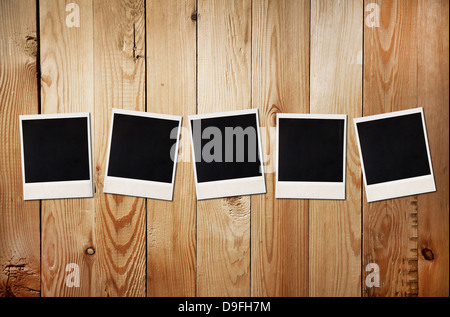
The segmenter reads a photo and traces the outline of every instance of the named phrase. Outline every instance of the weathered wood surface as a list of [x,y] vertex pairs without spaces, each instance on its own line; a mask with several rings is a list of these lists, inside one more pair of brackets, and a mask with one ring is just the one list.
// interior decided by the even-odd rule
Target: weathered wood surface
[[[366,5],[373,3],[380,8],[378,25],[374,26],[366,24],[364,28],[364,115],[369,115],[423,106],[437,187],[437,192],[423,195],[418,195],[372,203],[368,203],[363,198],[363,266],[376,262],[380,268],[380,280],[381,284],[379,288],[364,288],[363,292],[364,296],[418,296],[423,289],[422,295],[448,295],[448,146],[443,147],[443,142],[448,141],[448,99],[448,48],[448,27],[448,14],[445,8],[449,3],[409,1],[367,1]],[[428,259],[434,251],[439,255],[436,260]],[[430,269],[435,263],[436,268],[431,274]],[[419,284],[419,276],[422,280],[423,288]]]
[[196,21],[190,17],[196,12],[196,1],[192,0],[181,1],[177,0],[147,0],[147,29],[153,31],[147,32],[147,111],[183,116],[183,127],[179,149],[180,161],[177,167],[173,202],[147,200],[148,215],[147,226],[148,230],[147,243],[147,296],[196,296],[196,205],[194,175],[191,162],[187,115],[196,113]]
[[0,296],[39,296],[40,292],[40,221],[39,217],[40,207],[39,201],[24,201],[23,196],[21,163],[19,121],[19,114],[35,114],[39,113],[38,94],[38,67],[37,63],[38,47],[36,16],[36,5],[34,0],[9,1],[0,1],[0,177]]
[[[449,164],[448,136],[449,122],[449,13],[447,0],[311,0],[131,0],[127,1],[87,0],[0,0],[0,290],[2,296],[448,296]],[[75,112],[91,112],[95,198],[23,202],[18,118],[19,114]],[[102,193],[111,110],[115,108],[181,115],[184,121],[173,203]],[[274,199],[274,158],[276,112],[321,113],[343,113],[348,115],[346,201]],[[196,201],[187,119],[188,114],[258,108],[263,135],[267,194]],[[435,193],[368,203],[365,197],[352,118],[419,106],[424,110],[437,189]],[[367,287],[365,265],[379,264],[381,287]],[[71,262],[80,266],[80,287],[66,287],[67,266]],[[79,8],[79,26],[69,27],[66,20],[74,10],[65,6],[75,2]]]
[[[251,90],[251,1],[199,0],[198,5],[197,30],[198,63],[197,74],[198,113],[204,113],[248,109],[252,107]],[[220,199],[212,199],[197,202],[197,296],[250,296],[250,196],[245,196]]]
[[252,8],[252,106],[259,109],[260,124],[263,128],[262,133],[264,155],[266,160],[265,169],[267,194],[253,196],[251,202],[251,264],[251,296],[308,296],[308,200],[275,199],[275,169],[276,113],[307,113],[309,109],[309,13],[309,1],[255,1]]
[[310,113],[321,113],[344,114],[348,115],[346,166],[346,200],[311,200],[309,211],[309,296],[360,296],[361,272],[361,172],[358,149],[352,125],[353,118],[362,116],[362,65],[358,59],[362,49],[363,1],[338,1],[326,0],[312,2],[311,12],[310,105]]

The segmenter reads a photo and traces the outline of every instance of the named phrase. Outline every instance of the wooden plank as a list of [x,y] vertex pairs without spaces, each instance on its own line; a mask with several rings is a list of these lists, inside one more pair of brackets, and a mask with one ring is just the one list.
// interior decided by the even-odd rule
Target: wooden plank
[[[362,51],[363,7],[362,1],[342,1],[326,0],[311,2],[311,24],[310,113],[318,113],[347,114],[349,123],[356,117],[362,116],[362,67],[359,57]],[[311,200],[309,206],[309,296],[360,296],[361,292],[361,173],[358,150],[353,129],[348,128],[347,139],[346,200],[341,201]]]
[[40,205],[39,201],[23,201],[21,156],[20,149],[19,114],[38,114],[38,92],[37,63],[38,47],[37,43],[36,4],[34,0],[17,0],[0,1],[0,151],[0,297],[13,296],[40,296]]
[[[417,1],[410,1],[366,1],[365,5],[373,3],[379,7],[380,17],[378,27],[364,24],[364,116],[418,107],[417,88],[419,84],[417,77]],[[363,296],[417,296],[417,230],[418,196],[413,196],[370,203],[363,197],[363,268],[370,263],[378,264],[380,272],[380,287],[369,288],[363,283]]]
[[[79,12],[79,27],[68,27],[66,23],[66,16],[71,13],[66,11],[66,4],[70,1],[48,0],[43,0],[39,2],[40,30],[41,82],[41,101],[42,113],[94,112],[93,37],[93,9],[91,0],[78,0]],[[100,294],[98,282],[101,278],[96,259],[97,255],[90,255],[85,251],[90,247],[96,248],[94,227],[95,219],[95,208],[93,198],[86,199],[66,199],[42,201],[41,220],[42,256],[41,260],[42,280],[41,286],[42,296],[95,296]],[[66,266],[70,263],[78,264],[80,271],[80,287],[67,287],[65,283],[66,274]],[[69,19],[69,25],[76,21]]]
[[418,6],[418,48],[417,71],[418,83],[417,87],[418,105],[423,107],[426,121],[429,142],[437,191],[430,194],[419,196],[418,205],[418,214],[419,292],[419,296],[449,296],[449,168],[449,147],[444,145],[449,145],[449,5],[449,1],[436,1],[420,0]]
[[[198,84],[197,88],[198,98],[198,113],[207,113],[251,108],[251,1],[247,0],[219,1],[198,0]],[[197,202],[197,296],[250,296],[250,196],[245,196],[220,199],[214,199]]]
[[262,131],[265,135],[263,145],[267,160],[265,165],[267,194],[253,196],[251,200],[252,213],[251,230],[251,296],[308,296],[308,200],[275,199],[275,171],[276,113],[291,112],[308,113],[309,106],[309,1],[286,0],[280,1],[265,0],[253,2],[252,11],[252,99],[254,107],[258,107]]
[[179,153],[181,159],[177,166],[173,201],[148,200],[148,231],[147,296],[195,296],[196,288],[196,205],[194,175],[190,158],[190,146],[187,115],[196,113],[196,0],[147,0],[147,111],[151,112],[171,114],[183,116],[183,125]]
[[112,107],[132,110],[145,111],[145,0],[131,0],[126,2],[119,0],[96,0],[93,7],[94,13],[94,53],[95,112],[93,133],[94,147],[94,174],[96,187],[95,202],[95,235],[97,264],[100,275],[98,296],[146,296],[146,210],[145,199],[118,195],[104,194],[103,189],[111,113]]

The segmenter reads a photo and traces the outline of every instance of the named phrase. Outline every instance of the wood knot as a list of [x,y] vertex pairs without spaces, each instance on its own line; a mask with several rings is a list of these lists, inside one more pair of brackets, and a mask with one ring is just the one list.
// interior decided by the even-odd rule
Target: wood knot
[[234,206],[235,207],[239,207],[241,204],[241,197],[239,196],[233,196],[231,197],[224,197],[224,200],[223,200],[226,205]]
[[222,202],[222,208],[228,212],[231,215],[235,217],[246,217],[246,213],[250,210],[250,200],[248,196],[234,196],[232,197],[225,197],[221,200]]
[[277,113],[281,112],[280,111],[280,109],[274,104],[273,104],[270,109],[269,112],[269,118],[268,122],[270,127],[276,127],[276,123]]
[[431,249],[425,248],[422,249],[422,254],[424,258],[428,261],[430,261],[434,260],[434,254]]
[[94,255],[95,253],[95,249],[92,247],[88,247],[87,249],[86,247],[85,253],[88,255]]
[[283,113],[281,106],[277,106],[276,104],[272,104],[268,110],[267,117],[267,123],[269,127],[276,127],[276,123],[277,113]]
[[197,13],[197,11],[194,11],[191,15],[191,20],[193,21],[197,21],[197,16],[198,18]]
[[25,41],[23,47],[23,48],[26,54],[34,58],[36,58],[37,57],[38,45],[37,37],[35,36],[27,36],[25,37]]

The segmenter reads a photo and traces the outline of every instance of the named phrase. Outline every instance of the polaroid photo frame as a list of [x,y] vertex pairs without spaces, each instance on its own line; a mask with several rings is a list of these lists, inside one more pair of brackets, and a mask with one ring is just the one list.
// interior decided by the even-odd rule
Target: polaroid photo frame
[[425,193],[432,192],[436,190],[424,117],[422,107],[413,109],[357,118],[354,121],[363,174],[367,200],[369,202]]
[[182,117],[178,116],[118,109],[113,108],[110,128],[104,184],[103,192],[111,194],[116,194],[172,201],[178,154],[179,141],[181,130]]
[[188,116],[191,141],[194,173],[195,178],[197,200],[266,193],[259,121],[257,109],[246,110],[221,112]]
[[90,113],[70,113],[62,114],[19,115],[20,126],[22,173],[23,181],[23,200],[30,200],[74,198],[82,198],[93,197],[94,191],[93,182],[90,119]]
[[309,199],[333,199],[338,200],[345,199],[346,159],[346,145],[347,115],[335,114],[309,114],[277,113],[276,176],[276,198]]

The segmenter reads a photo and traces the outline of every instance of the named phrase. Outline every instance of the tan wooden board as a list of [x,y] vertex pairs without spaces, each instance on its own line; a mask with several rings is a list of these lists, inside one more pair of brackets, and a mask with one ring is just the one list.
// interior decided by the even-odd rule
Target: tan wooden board
[[177,167],[173,201],[169,202],[156,200],[147,200],[148,219],[147,224],[147,296],[196,296],[196,205],[194,176],[191,162],[187,115],[196,113],[196,1],[160,0],[147,0],[147,31],[147,55],[147,111],[184,116],[179,151],[180,158]]
[[29,0],[15,1],[0,1],[0,177],[0,296],[40,296],[40,269],[40,221],[39,217],[40,207],[40,201],[23,201],[23,194],[20,145],[19,115],[26,114],[37,114],[39,110],[38,95],[38,45],[35,1]]
[[[346,173],[346,193],[345,200],[311,200],[309,211],[309,296],[360,296],[361,268],[361,173],[359,155],[354,132],[349,123],[346,133],[347,138]],[[337,114],[347,114],[349,122],[362,115],[362,65],[358,58],[362,51],[362,21],[363,5],[362,1],[313,1],[311,9],[311,24],[310,113]]]
[[[197,30],[198,63],[197,74],[197,92],[198,114],[245,109],[251,109],[251,1],[220,1],[198,0]],[[250,196],[242,196],[220,199],[212,199],[197,202],[197,296],[250,296]]]
[[260,122],[263,129],[263,146],[264,150],[267,194],[253,196],[251,200],[251,284],[251,296],[308,296],[308,200],[275,199],[276,125],[276,113],[307,113],[309,109],[309,25],[309,1],[255,1],[252,8],[252,106],[259,109]]

